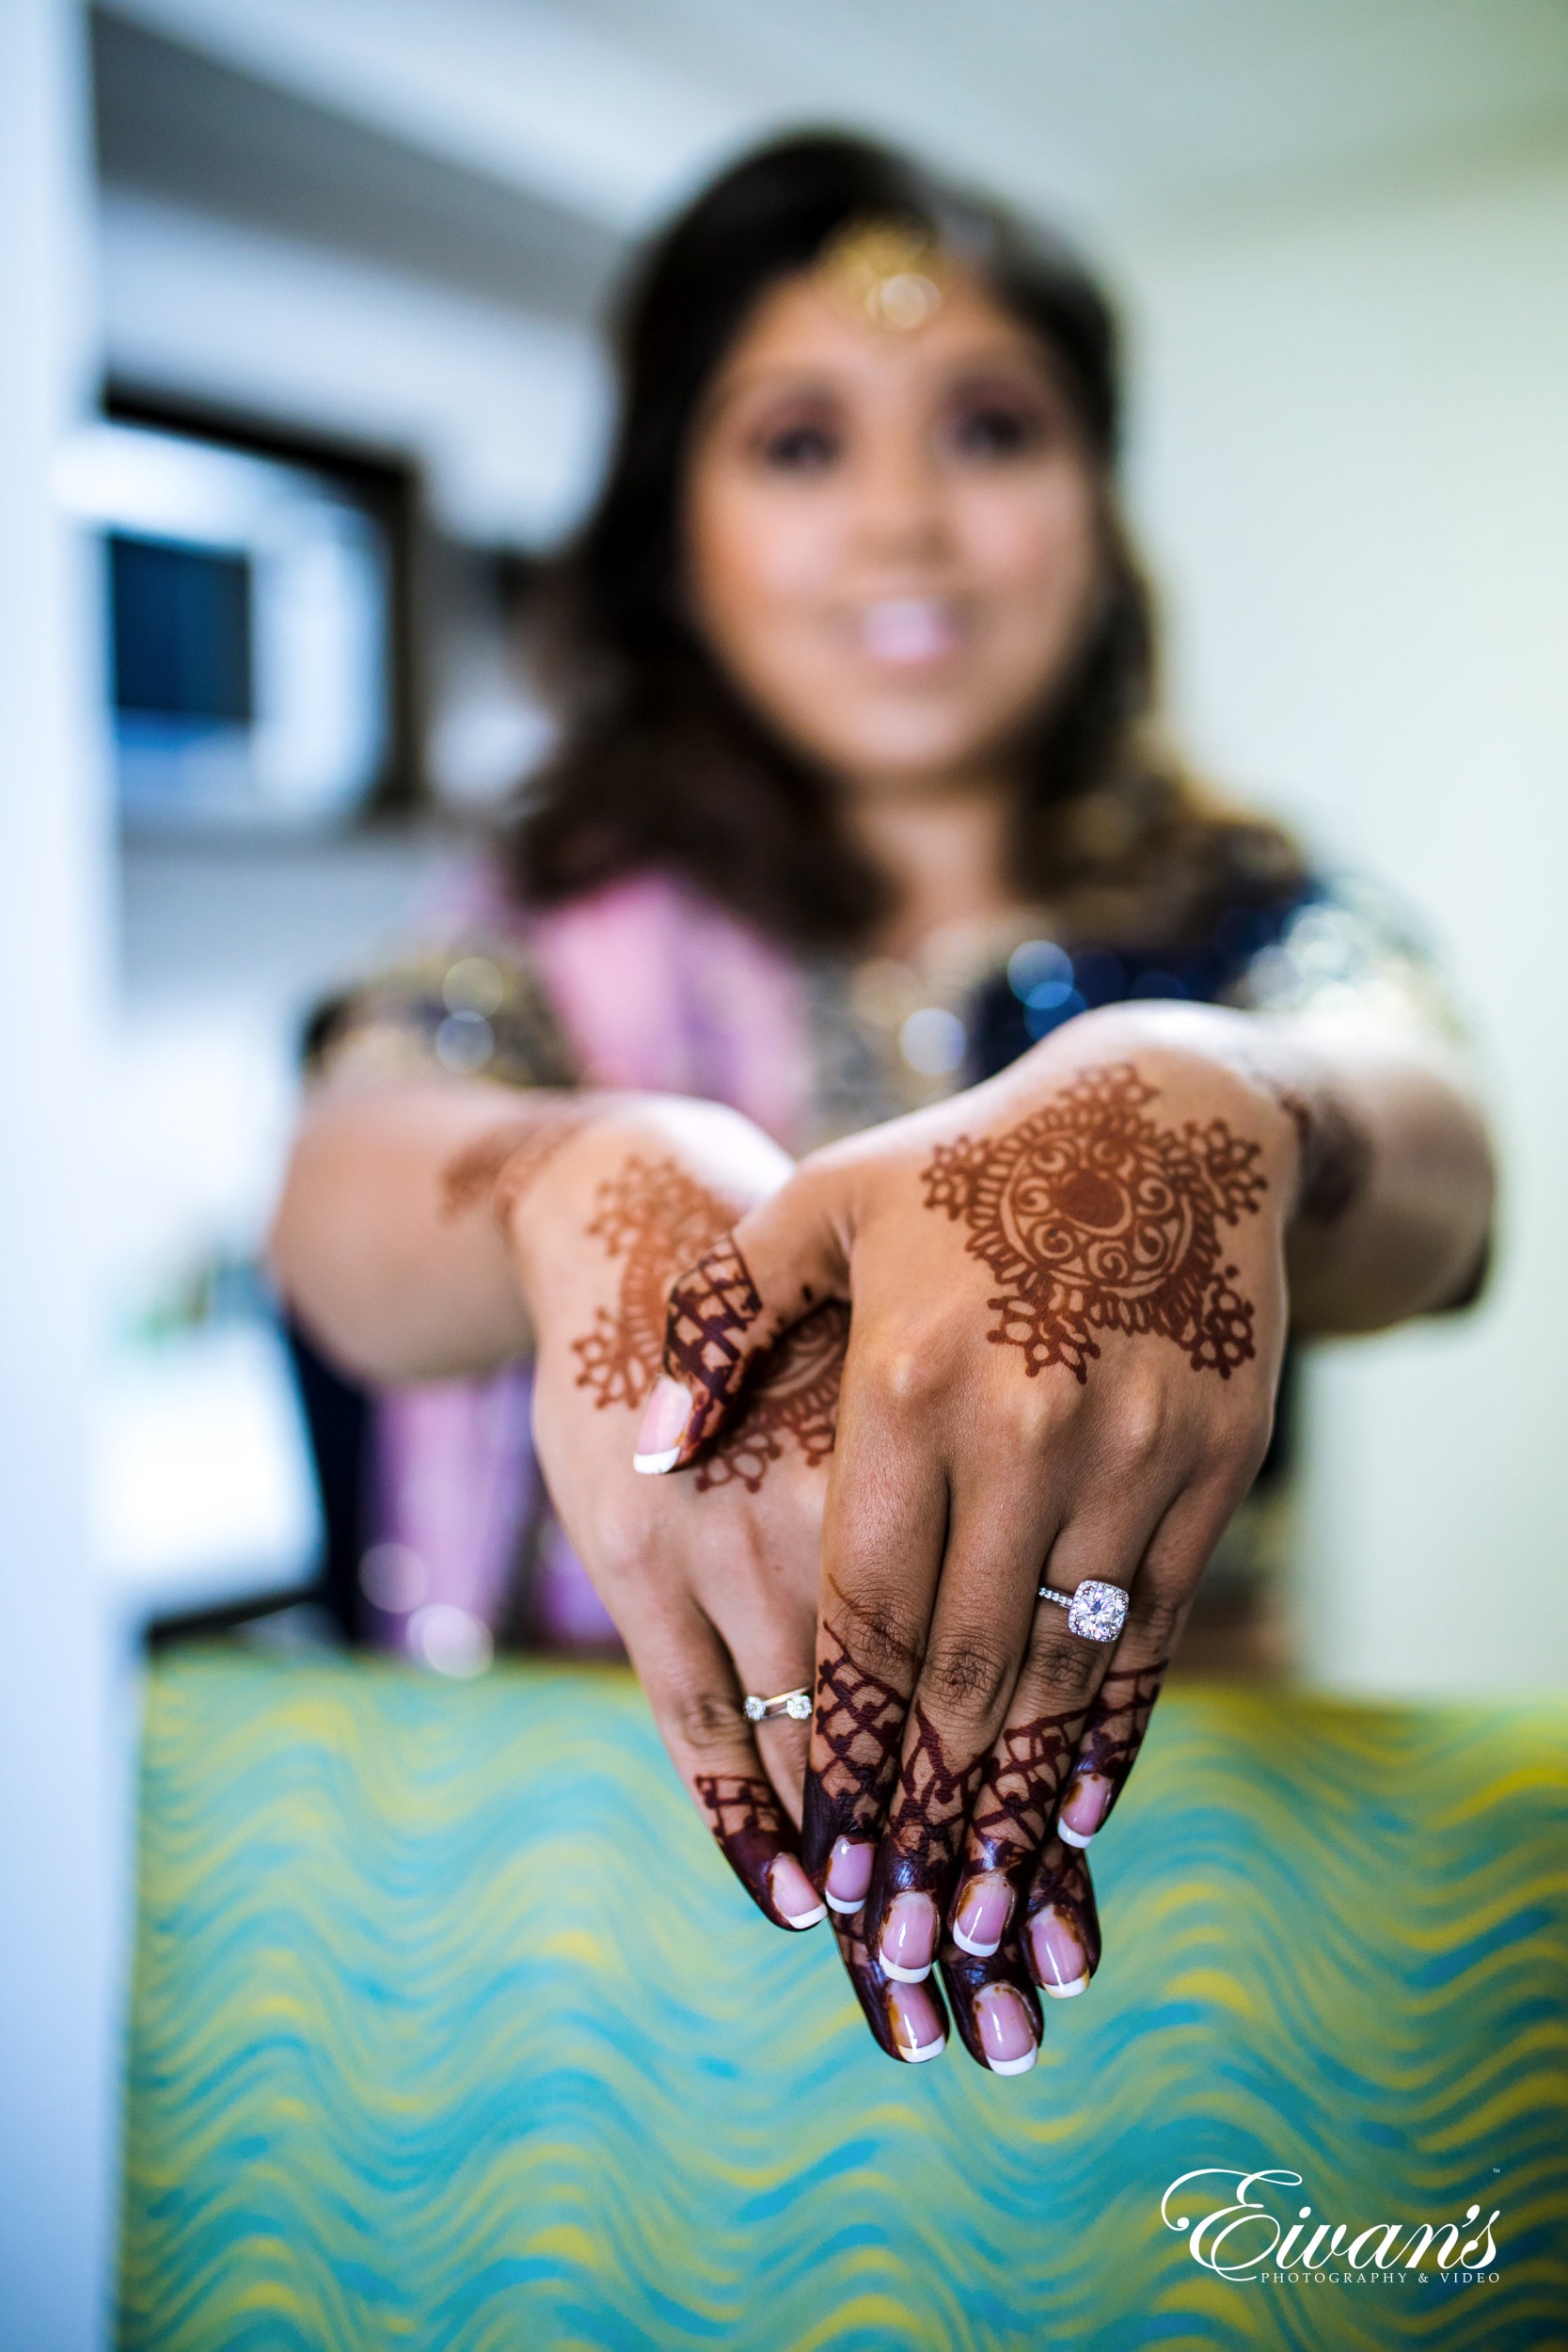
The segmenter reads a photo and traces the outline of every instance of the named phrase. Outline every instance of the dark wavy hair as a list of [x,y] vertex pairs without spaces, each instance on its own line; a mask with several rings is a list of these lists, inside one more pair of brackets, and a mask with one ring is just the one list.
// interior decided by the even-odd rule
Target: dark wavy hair
[[681,591],[683,481],[694,422],[716,371],[770,287],[810,267],[850,222],[888,218],[923,231],[979,277],[996,300],[1044,342],[1103,480],[1109,577],[1098,622],[1039,719],[1022,768],[1011,866],[1025,897],[1049,901],[1071,934],[1161,948],[1198,936],[1224,906],[1277,902],[1300,886],[1300,856],[1276,827],[1218,809],[1150,745],[1157,653],[1151,599],[1111,495],[1120,411],[1117,323],[1100,287],[1068,248],[881,146],[826,133],[772,143],[725,170],[645,251],[626,290],[616,324],[621,402],[619,432],[599,500],[577,540],[546,569],[539,674],[562,726],[554,756],[530,785],[501,839],[513,888],[526,903],[558,903],[638,868],[679,873],[731,911],[800,948],[856,948],[888,908],[892,886],[847,834],[833,782],[780,739],[743,703],[687,618]]

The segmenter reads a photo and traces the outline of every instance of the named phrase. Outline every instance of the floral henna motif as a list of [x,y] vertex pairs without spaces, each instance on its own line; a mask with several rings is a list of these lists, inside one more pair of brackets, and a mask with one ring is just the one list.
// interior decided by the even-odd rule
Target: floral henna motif
[[830,1760],[820,1769],[814,1763],[806,1774],[801,1850],[807,1872],[820,1884],[835,1841],[841,1836],[874,1839],[897,1776],[899,1740],[908,1703],[905,1696],[882,1678],[857,1666],[837,1630],[827,1625],[817,1668],[814,1755],[825,1747]]
[[599,1307],[593,1329],[572,1343],[580,1366],[577,1384],[594,1391],[597,1406],[641,1406],[657,1375],[665,1333],[666,1295],[672,1274],[698,1255],[732,1219],[733,1209],[695,1181],[673,1159],[651,1164],[635,1155],[599,1187],[595,1216],[585,1232],[603,1242],[608,1256],[624,1266],[615,1308]]
[[1089,1711],[1082,1707],[1065,1712],[1044,1715],[1005,1729],[1001,1740],[1002,1756],[993,1762],[970,1820],[966,1872],[1013,1872],[1038,1851],[1055,1812],[1057,1798],[1076,1753]]
[[762,1303],[750,1271],[731,1234],[725,1233],[681,1277],[671,1293],[663,1349],[663,1370],[693,1393],[695,1436],[698,1442],[714,1426],[720,1406],[738,1391],[754,1367],[757,1350],[746,1344],[746,1335],[761,1316]]
[[817,1468],[833,1450],[843,1361],[848,1335],[848,1305],[830,1300],[791,1328],[766,1360],[744,1421],[698,1469],[695,1482],[699,1492],[737,1480],[755,1494],[771,1462],[779,1459],[787,1439],[800,1446],[808,1468]]
[[792,1847],[792,1832],[770,1783],[763,1776],[697,1775],[694,1785],[714,1836],[728,1863],[761,1910],[777,1924],[781,1917],[770,1893],[768,1873],[775,1859]]
[[541,1097],[529,1112],[490,1130],[464,1149],[442,1172],[442,1216],[450,1220],[484,1202],[503,1227],[528,1189],[562,1147],[599,1115],[570,1097]]
[[927,1205],[968,1225],[966,1250],[987,1265],[1002,1287],[988,1303],[1000,1318],[989,1340],[1023,1349],[1028,1375],[1064,1363],[1082,1384],[1100,1351],[1095,1330],[1157,1334],[1178,1343],[1196,1371],[1213,1370],[1223,1378],[1255,1355],[1253,1304],[1236,1289],[1237,1267],[1223,1263],[1219,1229],[1255,1212],[1267,1182],[1256,1168],[1259,1146],[1234,1136],[1223,1119],[1164,1129],[1144,1112],[1156,1094],[1128,1063],[1083,1072],[1043,1110],[1000,1136],[942,1144],[923,1174]]

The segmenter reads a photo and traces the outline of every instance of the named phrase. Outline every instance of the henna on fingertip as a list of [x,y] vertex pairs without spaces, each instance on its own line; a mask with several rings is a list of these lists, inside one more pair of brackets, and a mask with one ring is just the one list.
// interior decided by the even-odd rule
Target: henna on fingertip
[[942,1979],[955,2026],[970,2058],[988,2071],[1006,2075],[1030,2072],[1036,2061],[1044,2031],[1039,1997],[1016,1939],[1009,1939],[996,1953],[981,1958],[965,1952],[949,1939],[943,1943],[939,1955]]
[[1019,1939],[1036,1982],[1053,1998],[1071,1998],[1085,1990],[1100,1963],[1102,1942],[1087,1860],[1082,1851],[1053,1838],[1039,1859],[1026,1897]]
[[959,1949],[977,1959],[997,1951],[1011,1924],[1054,1814],[1091,1709],[1085,1704],[1005,1726],[970,1815],[960,1874],[951,1908],[949,1931]]
[[776,1926],[799,1932],[816,1925],[826,1915],[826,1909],[794,1852],[791,1828],[771,1784],[765,1777],[731,1774],[697,1774],[693,1784],[716,1840],[735,1874],[765,1915]]
[[891,1979],[879,1963],[863,1934],[863,1914],[833,1915],[832,1929],[847,1974],[874,2039],[888,2057],[902,2064],[919,2064],[940,2056],[947,2041],[947,2017],[934,1984],[906,1984]]
[[958,1867],[968,1817],[989,1760],[985,1752],[960,1762],[953,1759],[949,1742],[917,1701],[911,1714],[912,1741],[902,1759],[897,1788],[877,1857],[866,1907],[869,1939],[889,1973],[903,1981],[922,1981],[935,1961],[943,1918]]
[[865,1901],[877,1839],[896,1778],[907,1698],[895,1685],[855,1662],[839,1630],[829,1621],[819,1635],[812,1758],[804,1782],[801,1853],[808,1873],[839,1916],[858,1914]]
[[688,1415],[680,1437],[655,1447],[640,1435],[638,1456],[640,1467],[684,1468],[721,1430],[731,1407],[737,1404],[764,1347],[764,1302],[732,1232],[724,1232],[673,1283],[663,1322],[661,1359],[664,1382],[685,1392]]
[[1057,1819],[1057,1832],[1069,1844],[1085,1846],[1105,1825],[1134,1764],[1170,1662],[1166,1657],[1145,1668],[1114,1669],[1105,1675],[1089,1709]]

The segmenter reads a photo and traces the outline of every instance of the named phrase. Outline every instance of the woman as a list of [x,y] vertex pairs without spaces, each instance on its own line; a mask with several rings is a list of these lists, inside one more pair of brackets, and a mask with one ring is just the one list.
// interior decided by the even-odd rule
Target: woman
[[[727,172],[653,249],[625,314],[623,425],[601,501],[560,575],[553,660],[562,733],[454,947],[425,974],[390,976],[339,1009],[277,1229],[290,1294],[341,1359],[383,1382],[491,1371],[538,1346],[535,1429],[552,1496],[645,1681],[673,1756],[768,1915],[804,1927],[829,1903],[874,2032],[897,2057],[934,2056],[945,2033],[929,1972],[940,1960],[965,2046],[996,2072],[1031,2065],[1040,2028],[1036,1989],[1082,1991],[1099,1949],[1083,1851],[1124,1779],[1194,1589],[1266,1451],[1287,1327],[1359,1329],[1456,1302],[1475,1286],[1491,1211],[1485,1131],[1433,1022],[1418,961],[1314,879],[1278,830],[1207,803],[1152,745],[1153,624],[1114,497],[1117,375],[1110,314],[1077,264],[877,148],[824,137],[779,145]],[[454,1400],[426,1393],[381,1406],[391,1537],[407,1536],[398,1510]],[[726,1101],[794,1152],[844,1135],[790,1178],[752,1134],[662,1095]],[[817,1613],[817,1544],[845,1300],[853,1315]],[[800,1853],[780,1804],[800,1820],[814,1640],[817,1698]],[[657,1390],[664,1291],[682,1265],[664,1360]],[[539,1091],[499,1118],[498,1080]],[[754,1734],[738,1697],[777,1701]]]

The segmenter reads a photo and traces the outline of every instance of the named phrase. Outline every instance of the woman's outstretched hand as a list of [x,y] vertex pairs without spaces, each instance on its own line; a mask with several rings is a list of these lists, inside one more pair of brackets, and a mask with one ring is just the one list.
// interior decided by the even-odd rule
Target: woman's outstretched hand
[[1266,1451],[1286,1328],[1285,1240],[1300,1176],[1305,1111],[1243,1066],[1122,1016],[1093,1016],[970,1094],[811,1158],[674,1285],[660,1382],[638,1440],[644,1471],[700,1466],[735,1422],[767,1348],[826,1298],[851,1302],[852,1322],[823,1534],[823,1582],[800,1859],[861,1947],[893,1981],[918,1985],[940,1960],[965,2043],[986,2063],[1033,2055],[1033,1982],[1058,1995],[1082,1990],[1099,1955],[1083,1851],[1125,1781],[1202,1569]]

